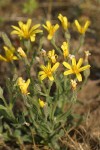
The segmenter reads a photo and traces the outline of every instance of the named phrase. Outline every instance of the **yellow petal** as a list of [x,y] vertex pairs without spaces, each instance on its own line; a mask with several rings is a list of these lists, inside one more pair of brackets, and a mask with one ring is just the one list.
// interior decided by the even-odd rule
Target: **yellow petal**
[[46,21],[46,24],[49,29],[51,26],[52,26],[50,21]]
[[47,30],[48,32],[48,27],[44,25],[41,25]]
[[76,66],[76,60],[73,56],[72,61],[72,65],[75,66]]
[[36,35],[35,34],[31,36],[30,37],[31,42],[34,42],[35,41],[35,37]]
[[39,67],[43,70],[45,70],[47,68],[43,65],[42,65]]
[[90,65],[86,65],[86,66],[80,68],[79,71],[80,72],[90,68],[91,66]]
[[44,31],[37,29],[33,31],[32,30],[31,34],[42,33]]
[[58,62],[56,63],[55,64],[51,69],[52,73],[53,72],[59,67],[60,63]]
[[59,14],[58,17],[58,18],[61,22],[63,16],[61,15],[63,14]]
[[12,59],[13,60],[18,60],[18,57],[17,56],[13,56]]
[[44,80],[47,76],[48,75],[44,74],[39,77],[41,79],[39,80]]
[[29,19],[28,18],[27,23],[28,24],[26,24],[28,31],[31,25],[32,21],[33,20]]
[[57,23],[54,27],[55,32],[59,27],[59,25]]
[[25,84],[26,84],[27,89],[30,83],[30,79],[28,79]]
[[52,76],[50,76],[48,77],[50,81],[53,81],[54,79],[54,77]]
[[53,37],[53,35],[49,34],[47,38],[49,39],[47,40],[51,40]]
[[39,26],[40,28],[40,24],[38,24],[34,25],[30,30],[29,32],[31,35],[31,31],[32,32],[38,28]]
[[18,31],[21,32],[21,29],[17,27],[12,25],[12,29],[13,28]]
[[70,63],[69,65],[67,62],[63,62],[63,64],[66,68],[71,69]]
[[16,34],[20,36],[24,35],[22,34],[24,33],[14,30],[10,33],[12,34]]
[[40,71],[39,74],[40,75],[42,75],[46,73],[44,71]]
[[77,68],[79,69],[83,62],[83,58],[80,58],[77,64]]
[[73,74],[73,71],[71,70],[67,70],[69,71],[65,71],[64,74],[65,75]]
[[80,73],[77,73],[76,76],[79,82],[83,81],[82,80],[82,77]]
[[22,29],[23,26],[23,22],[21,21],[18,22],[20,28]]
[[79,32],[81,32],[81,27],[78,21],[79,20],[75,20],[75,24]]
[[85,25],[84,26],[84,31],[85,33],[90,24],[90,21],[86,21]]
[[7,63],[7,59],[1,55],[0,56],[0,60],[2,61],[6,61]]

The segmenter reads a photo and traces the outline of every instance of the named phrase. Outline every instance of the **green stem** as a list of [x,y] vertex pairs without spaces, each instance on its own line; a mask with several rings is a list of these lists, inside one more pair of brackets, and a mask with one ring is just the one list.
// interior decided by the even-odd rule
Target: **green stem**
[[79,45],[77,49],[76,50],[75,49],[73,53],[74,55],[79,52],[80,49],[84,43],[84,39],[85,35],[81,35],[79,41]]
[[62,55],[62,53],[60,49],[59,50],[59,46],[58,48],[55,42],[54,37],[51,41],[51,43],[57,51],[58,53]]

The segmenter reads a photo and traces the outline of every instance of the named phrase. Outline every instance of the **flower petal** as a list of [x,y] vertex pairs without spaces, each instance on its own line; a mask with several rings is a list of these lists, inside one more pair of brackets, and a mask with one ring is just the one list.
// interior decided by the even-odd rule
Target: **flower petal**
[[51,40],[53,37],[53,35],[49,34],[47,38],[49,39],[47,40]]
[[78,21],[79,20],[75,20],[75,24],[79,32],[81,32],[81,27]]
[[44,74],[40,76],[40,80],[44,80],[47,76],[48,75]]
[[38,28],[39,26],[40,28],[40,24],[38,24],[34,25],[30,30],[29,32],[31,35],[31,31],[32,32]]
[[31,42],[34,42],[35,40],[35,36],[37,35],[34,34],[31,36],[30,37]]
[[85,33],[90,24],[90,21],[86,21],[85,25],[84,26],[84,31]]
[[14,60],[18,60],[18,57],[17,56],[13,56],[12,59]]
[[17,27],[12,25],[12,29],[13,28],[18,31],[21,32],[21,29]]
[[64,74],[65,75],[73,74],[74,73],[73,70],[67,70],[69,71],[65,71]]
[[6,61],[7,63],[7,59],[1,55],[0,56],[0,60],[2,61]]
[[55,64],[51,69],[52,73],[53,72],[59,67],[60,63],[58,62],[56,63]]
[[52,76],[50,76],[48,77],[50,81],[53,81],[54,79],[54,77]]
[[76,60],[73,56],[72,61],[72,65],[75,66],[76,66]]
[[63,64],[66,68],[71,69],[70,63],[69,65],[67,62],[63,62]]
[[80,68],[79,71],[80,72],[90,68],[91,66],[90,65],[86,65],[86,66]]
[[57,23],[54,27],[55,32],[59,27],[59,25]]
[[29,19],[28,18],[27,23],[28,24],[26,24],[28,31],[31,25],[32,21],[33,20]]
[[44,71],[40,71],[39,74],[40,75],[42,75],[46,73]]
[[49,29],[51,26],[51,22],[50,21],[46,21],[46,24]]
[[18,22],[20,28],[22,29],[23,26],[23,22],[21,21]]
[[83,62],[83,58],[80,58],[77,64],[77,68],[79,69]]
[[79,82],[83,81],[82,80],[82,75],[79,73],[77,73],[76,76]]
[[45,70],[47,68],[43,65],[42,65],[39,67],[43,70]]

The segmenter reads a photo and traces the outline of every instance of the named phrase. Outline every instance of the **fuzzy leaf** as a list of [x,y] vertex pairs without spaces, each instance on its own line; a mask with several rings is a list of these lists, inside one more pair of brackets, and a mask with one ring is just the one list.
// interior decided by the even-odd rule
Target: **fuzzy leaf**
[[12,48],[13,47],[11,42],[6,33],[2,32],[2,37],[6,46],[9,46],[7,47]]

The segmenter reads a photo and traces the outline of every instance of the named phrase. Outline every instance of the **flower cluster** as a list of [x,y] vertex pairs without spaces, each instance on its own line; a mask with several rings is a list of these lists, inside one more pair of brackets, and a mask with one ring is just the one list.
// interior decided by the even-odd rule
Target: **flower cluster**
[[[88,77],[90,72],[89,57],[90,53],[89,51],[79,50],[84,43],[85,34],[90,24],[90,21],[86,21],[85,25],[83,27],[77,20],[73,21],[76,28],[80,35],[78,46],[73,46],[72,44],[70,32],[71,22],[70,24],[67,17],[60,14],[58,16],[60,23],[53,24],[52,22],[48,21],[40,27],[44,28],[39,30],[40,24],[32,25],[32,20],[28,19],[26,23],[19,21],[18,24],[19,27],[12,25],[13,30],[10,35],[15,34],[19,39],[20,45],[16,46],[12,46],[11,42],[7,36],[3,36],[5,44],[4,49],[4,56],[0,55],[0,60],[2,61],[9,62],[10,69],[9,74],[11,79],[8,79],[7,84],[8,92],[7,103],[3,95],[3,91],[0,87],[0,98],[4,102],[0,104],[0,109],[4,111],[1,113],[5,115],[1,119],[3,118],[5,123],[2,127],[4,127],[4,135],[2,132],[3,140],[6,136],[6,142],[11,140],[12,136],[20,146],[20,149],[24,149],[23,143],[33,143],[29,145],[35,146],[43,144],[49,147],[48,149],[55,149],[53,150],[61,149],[60,145],[58,141],[64,134],[66,130],[72,129],[74,124],[76,120],[72,111],[72,107],[75,102],[77,102],[77,94],[81,86],[81,82],[86,83]],[[14,112],[15,104],[22,100],[21,112],[18,106],[18,111]],[[44,41],[45,37],[45,28],[48,33],[47,38],[48,44],[47,48]],[[37,34],[41,34],[41,37],[35,42]],[[56,36],[57,31],[62,32]],[[66,106],[69,106],[69,108],[65,109]],[[6,119],[10,122],[7,124]],[[33,147],[33,149],[37,149],[37,147]],[[59,30],[60,27],[63,30]],[[84,53],[84,59],[82,57]],[[17,62],[13,61],[17,59]],[[50,44],[50,49],[48,48]],[[63,38],[60,36],[63,35]],[[80,54],[80,57],[77,55]]]

